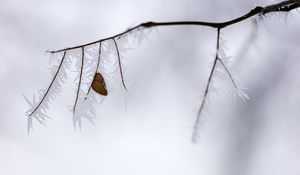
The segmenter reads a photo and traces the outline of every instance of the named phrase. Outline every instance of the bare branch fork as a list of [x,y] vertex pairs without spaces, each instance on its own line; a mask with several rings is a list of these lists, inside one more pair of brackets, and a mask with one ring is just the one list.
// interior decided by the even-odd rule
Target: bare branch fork
[[219,60],[220,60],[218,55],[219,51],[220,43],[220,28],[218,28],[217,33],[217,40],[216,49],[216,53],[211,70],[208,78],[204,92],[204,93],[199,110],[198,111],[195,123],[194,124],[193,132],[192,136],[192,140],[194,143],[197,142],[198,134],[198,129],[200,121],[200,117],[205,105],[205,104],[211,83],[213,75],[214,74],[218,59]]
[[[233,84],[236,89],[238,88],[230,72],[224,63],[219,57],[220,37],[220,30],[226,27],[240,22],[257,15],[264,15],[273,12],[288,12],[292,10],[300,7],[300,0],[287,0],[282,2],[263,7],[258,6],[249,12],[241,16],[231,20],[223,22],[216,22],[194,21],[185,21],[163,22],[152,22],[152,21],[139,24],[125,31],[106,38],[101,39],[91,42],[80,45],[57,50],[46,51],[53,54],[63,52],[63,56],[55,74],[50,84],[43,95],[41,99],[32,110],[28,115],[28,121],[32,119],[29,117],[36,113],[41,106],[45,100],[56,79],[58,74],[62,67],[65,58],[68,51],[78,49],[82,49],[82,54],[80,72],[78,86],[75,100],[73,108],[73,114],[75,113],[81,85],[82,81],[82,76],[83,72],[85,52],[84,47],[99,43],[99,49],[98,56],[97,65],[95,73],[97,73],[99,66],[101,56],[101,43],[105,41],[112,40],[114,44],[116,51],[118,60],[119,68],[122,84],[124,89],[127,90],[123,75],[120,52],[117,40],[121,38],[125,35],[133,31],[138,30],[141,28],[145,28],[175,26],[204,26],[213,28],[217,29],[217,36],[216,53],[205,88],[203,96],[197,115],[192,136],[192,141],[197,141],[197,133],[200,121],[200,117],[204,107],[207,100],[207,96],[209,92],[210,86],[216,67],[218,61],[225,70]],[[87,95],[88,95],[91,89],[91,85],[88,90]]]

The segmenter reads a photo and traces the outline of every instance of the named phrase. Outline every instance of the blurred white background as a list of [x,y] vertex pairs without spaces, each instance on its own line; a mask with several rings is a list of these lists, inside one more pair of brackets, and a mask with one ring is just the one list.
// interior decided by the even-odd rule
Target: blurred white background
[[[163,27],[153,31],[139,47],[129,52],[123,59],[126,64],[125,75],[130,90],[127,96],[127,110],[125,110],[125,99],[121,88],[116,87],[97,109],[96,126],[84,121],[82,131],[75,131],[72,122],[72,115],[67,106],[73,104],[74,94],[73,87],[66,85],[63,92],[51,105],[48,114],[52,119],[44,126],[34,122],[34,130],[28,135],[26,129],[27,121],[25,113],[28,107],[21,94],[29,96],[41,88],[46,88],[50,80],[49,61],[52,57],[44,50],[63,48],[106,37],[125,30],[129,27],[147,21],[201,20],[208,21],[223,21],[235,18],[249,11],[257,5],[267,5],[276,1],[220,0],[142,0],[113,0],[109,1],[97,0],[82,1],[78,0],[43,1],[35,0],[1,0],[0,11],[0,94],[0,175],[63,175],[67,174],[110,175],[128,174],[133,175],[183,175],[203,174],[208,175],[283,175],[300,175],[300,130],[299,126],[300,120],[300,68],[299,51],[300,41],[300,13],[295,11],[288,14],[268,15],[258,23],[258,28],[254,34],[251,19],[222,30],[222,38],[226,43],[226,52],[232,59],[231,69],[250,97],[249,101],[236,100],[226,94],[226,86],[222,86],[210,95],[210,104],[202,121],[199,144],[192,144],[190,140],[195,117],[201,100],[203,83],[207,78],[209,66],[214,56],[216,30],[203,27]],[[225,74],[221,78],[215,79],[221,83],[231,82]]]

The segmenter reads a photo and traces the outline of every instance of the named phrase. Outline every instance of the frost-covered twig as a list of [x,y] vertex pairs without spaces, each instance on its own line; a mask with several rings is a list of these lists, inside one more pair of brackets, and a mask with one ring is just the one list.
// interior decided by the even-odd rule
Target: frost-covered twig
[[46,111],[49,107],[49,102],[50,100],[54,100],[55,96],[61,91],[61,85],[65,80],[67,76],[66,72],[65,71],[68,67],[69,66],[69,62],[67,62],[66,55],[66,51],[65,51],[60,62],[57,66],[52,67],[51,69],[53,73],[53,77],[51,81],[49,86],[44,90],[40,90],[38,95],[39,95],[38,99],[37,101],[35,94],[33,97],[33,101],[29,100],[25,95],[24,97],[26,101],[30,106],[31,107],[26,113],[28,117],[28,124],[27,126],[28,132],[32,129],[33,123],[33,118],[35,119],[42,124],[46,124],[44,123],[47,121],[45,120],[51,118],[46,115]]
[[208,91],[209,93],[209,88],[211,84],[213,75],[216,69],[215,70],[217,63],[219,50],[220,40],[220,30],[218,27],[217,34],[217,39],[216,50],[216,54],[213,63],[211,70],[210,68],[210,73],[208,78],[204,92],[204,94],[201,102],[200,107],[197,114],[196,120],[194,124],[192,137],[192,141],[195,143],[197,142],[198,136],[199,125],[200,121],[200,117],[203,111],[207,99]]
[[76,110],[76,106],[78,101],[80,89],[81,85],[83,72],[84,60],[84,47],[82,47],[82,55],[81,64],[79,78],[78,86],[76,95],[75,102],[73,108],[73,114],[75,114]]
[[47,89],[42,98],[38,104],[34,109],[29,115],[30,116],[34,114],[44,101],[50,90],[54,82],[55,81],[58,74],[60,70],[66,55],[66,51],[65,51],[62,58],[58,68],[50,84]]
[[218,57],[218,59],[217,59],[221,64],[227,73],[229,77],[232,82],[235,89],[237,89],[238,88],[236,83],[234,79],[233,78],[233,77],[230,72],[226,65],[225,64],[222,60],[222,59]]
[[118,45],[114,37],[113,40],[116,50],[118,59],[118,62],[119,68],[122,84],[123,86],[126,91],[128,90],[125,84],[123,74],[121,60],[119,50]]

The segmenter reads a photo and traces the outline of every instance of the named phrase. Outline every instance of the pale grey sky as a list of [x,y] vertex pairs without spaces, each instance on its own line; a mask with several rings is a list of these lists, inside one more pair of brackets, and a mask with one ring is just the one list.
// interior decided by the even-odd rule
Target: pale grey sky
[[193,125],[201,98],[203,84],[208,74],[209,66],[214,55],[216,31],[210,28],[196,27],[172,27],[155,29],[140,46],[129,52],[123,58],[126,65],[125,74],[130,89],[127,95],[127,110],[125,110],[125,97],[117,83],[110,83],[115,86],[103,103],[98,105],[96,126],[84,121],[82,132],[74,131],[69,106],[73,104],[74,88],[71,84],[64,85],[64,90],[50,106],[48,114],[52,119],[47,122],[47,126],[42,126],[35,122],[33,132],[27,136],[25,111],[29,108],[21,94],[31,97],[38,89],[44,89],[50,82],[49,60],[51,56],[44,51],[48,49],[59,49],[109,36],[145,21],[201,20],[210,21],[222,21],[234,18],[249,11],[257,4],[266,5],[275,1],[193,0],[156,0],[142,1],[134,0],[88,1],[72,0],[49,1],[29,0],[25,2],[20,0],[2,0],[0,7],[0,78],[1,82],[0,119],[0,174],[7,175],[67,175],[95,174],[112,175],[126,174],[135,175],[180,175],[184,174],[191,175],[201,174],[210,175],[280,175],[284,174],[295,175],[300,174],[300,141],[299,137],[300,105],[299,51],[300,39],[299,31],[300,23],[300,14],[296,11],[287,15],[267,15],[258,25],[256,35],[250,36],[252,25],[251,20],[223,29],[221,37],[225,41],[226,53],[232,60],[230,68],[240,84],[246,87],[250,100],[245,102],[226,95],[229,79],[225,74],[215,80],[221,87],[210,95],[210,104],[204,119],[199,143],[195,145],[190,142]]

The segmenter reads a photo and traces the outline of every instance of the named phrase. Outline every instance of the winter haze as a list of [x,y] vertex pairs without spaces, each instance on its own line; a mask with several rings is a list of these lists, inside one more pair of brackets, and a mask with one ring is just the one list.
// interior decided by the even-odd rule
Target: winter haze
[[44,127],[35,121],[32,133],[27,134],[27,118],[25,114],[29,107],[24,99],[23,94],[31,99],[33,93],[48,86],[51,78],[49,62],[54,56],[44,52],[49,49],[60,49],[114,35],[142,22],[151,21],[199,20],[208,21],[223,21],[232,19],[248,12],[257,5],[267,5],[279,1],[269,0],[134,0],[90,0],[86,1],[74,0],[47,1],[31,0],[1,0],[0,11],[0,78],[1,82],[0,119],[0,174],[5,175],[84,175],[184,175],[265,175],[300,174],[300,92],[300,49],[300,13],[295,10],[287,14],[269,14],[259,20],[256,27],[250,19],[224,29],[221,33],[223,47],[231,60],[230,69],[240,84],[245,87],[250,100],[245,101],[226,94],[231,84],[225,72],[214,79],[217,87],[209,94],[209,102],[202,119],[202,125],[198,144],[191,143],[192,129],[201,100],[204,86],[215,53],[216,31],[210,28],[197,26],[165,27],[155,28],[139,46],[127,52],[122,59],[125,65],[124,72],[129,91],[126,95],[118,82],[111,82],[112,90],[103,102],[97,105],[97,118],[94,125],[84,120],[82,131],[74,130],[70,108],[73,104],[75,95],[72,76],[65,84],[62,91],[55,101],[51,101],[48,114],[51,118]]

